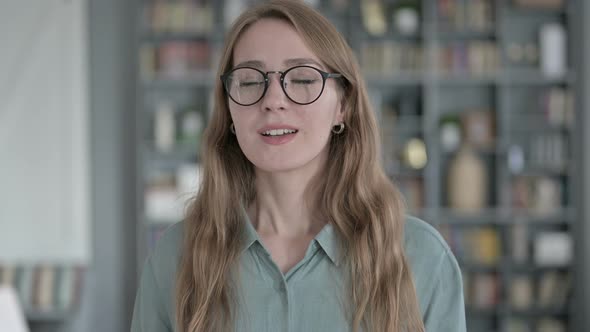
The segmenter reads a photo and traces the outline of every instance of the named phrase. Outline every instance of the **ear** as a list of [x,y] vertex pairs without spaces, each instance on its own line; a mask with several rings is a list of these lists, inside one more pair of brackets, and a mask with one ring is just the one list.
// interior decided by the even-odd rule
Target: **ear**
[[343,117],[344,119],[344,113],[345,107],[344,109],[343,99],[341,95],[340,97],[337,106],[335,117],[335,124],[338,124],[344,122]]

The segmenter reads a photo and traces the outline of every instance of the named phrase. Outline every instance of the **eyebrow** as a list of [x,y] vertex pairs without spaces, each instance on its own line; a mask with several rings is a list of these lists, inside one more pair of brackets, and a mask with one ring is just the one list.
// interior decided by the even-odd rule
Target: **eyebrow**
[[288,59],[284,61],[285,64],[289,66],[304,65],[313,64],[319,66],[320,68],[323,67],[323,66],[313,59],[309,58],[294,58],[292,59]]
[[[284,61],[283,63],[287,66],[309,65],[312,64],[317,66],[323,69],[323,66],[315,60],[311,58],[292,58]],[[236,68],[241,67],[252,67],[260,69],[263,69],[265,66],[263,62],[259,60],[250,60],[239,63],[235,66]]]

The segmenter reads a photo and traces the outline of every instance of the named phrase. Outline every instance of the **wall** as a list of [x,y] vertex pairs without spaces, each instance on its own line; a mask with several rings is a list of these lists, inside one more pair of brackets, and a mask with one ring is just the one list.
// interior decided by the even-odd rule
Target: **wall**
[[129,331],[136,286],[136,262],[134,168],[134,140],[135,130],[134,109],[135,89],[134,85],[135,71],[135,34],[136,0],[88,0],[89,30],[90,102],[92,190],[92,225],[91,230],[93,241],[92,260],[85,286],[83,301],[74,319],[66,324],[46,324],[33,326],[33,332],[61,331],[68,332],[118,332]]
[[574,293],[578,296],[576,320],[578,324],[577,326],[579,331],[586,331],[590,329],[590,289],[589,281],[590,277],[590,237],[590,118],[589,110],[590,104],[590,38],[587,38],[590,34],[590,2],[585,0],[579,0],[582,14],[580,20],[581,27],[579,37],[577,41],[581,43],[580,47],[581,51],[579,55],[581,64],[581,69],[579,73],[582,82],[580,90],[578,94],[578,101],[582,110],[581,114],[582,118],[578,122],[578,130],[583,134],[576,152],[583,155],[583,160],[580,166],[580,172],[583,176],[580,182],[579,201],[582,208],[582,212],[580,216],[582,222],[578,240],[579,247],[577,249],[584,253],[578,260],[579,268],[578,279]]

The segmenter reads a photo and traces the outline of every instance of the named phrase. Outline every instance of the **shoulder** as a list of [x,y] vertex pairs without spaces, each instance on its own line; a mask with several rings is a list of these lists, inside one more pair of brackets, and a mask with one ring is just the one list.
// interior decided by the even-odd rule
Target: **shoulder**
[[404,236],[405,240],[405,253],[411,268],[419,303],[424,317],[430,317],[430,324],[437,313],[450,312],[451,308],[456,311],[457,317],[461,318],[461,308],[463,304],[463,295],[461,270],[454,256],[446,242],[437,230],[426,222],[414,217],[406,216]]
[[458,270],[458,265],[454,256],[447,243],[438,231],[430,224],[422,220],[412,216],[406,216],[404,230],[404,248],[406,256],[411,266],[416,277],[419,277],[422,273],[431,274],[434,269],[454,269]]
[[148,257],[156,279],[161,285],[168,285],[173,281],[181,254],[182,244],[184,236],[184,222],[182,221],[169,226],[162,234],[156,243],[155,247],[153,248]]
[[432,258],[439,257],[443,257],[448,255],[452,256],[451,250],[439,232],[430,224],[422,220],[412,216],[406,216],[404,228],[404,242],[405,250],[407,255],[417,255],[423,259],[426,257]]
[[180,254],[184,233],[184,221],[180,221],[169,226],[163,231],[151,253],[152,259],[157,261],[163,258],[169,260],[173,256]]
[[144,265],[141,280],[136,298],[131,330],[134,331],[161,331],[165,330],[170,331],[175,319],[174,309],[174,289],[176,272],[180,256],[183,238],[183,232],[184,222],[179,222],[168,227],[160,237],[155,246],[150,252]]

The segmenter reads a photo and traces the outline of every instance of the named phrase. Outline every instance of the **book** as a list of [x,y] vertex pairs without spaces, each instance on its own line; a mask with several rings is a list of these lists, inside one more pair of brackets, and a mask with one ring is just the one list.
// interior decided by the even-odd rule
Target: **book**
[[476,308],[483,309],[492,308],[499,303],[499,283],[497,275],[493,274],[481,273],[479,274],[474,274],[472,277],[472,303]]
[[542,274],[539,278],[537,292],[538,306],[542,308],[563,308],[567,303],[571,290],[571,278],[570,274],[556,271],[551,271]]
[[45,265],[40,265],[36,270],[36,282],[37,288],[34,295],[35,301],[35,306],[38,310],[46,312],[54,309],[53,303],[54,301],[55,268],[53,266]]
[[16,270],[16,266],[12,265],[5,265],[1,267],[0,268],[0,285],[8,286],[12,286],[15,284]]
[[533,282],[529,276],[525,275],[517,275],[512,278],[510,285],[510,290],[509,294],[510,304],[514,309],[518,309],[522,310],[529,309],[532,305],[534,300],[533,297]]

